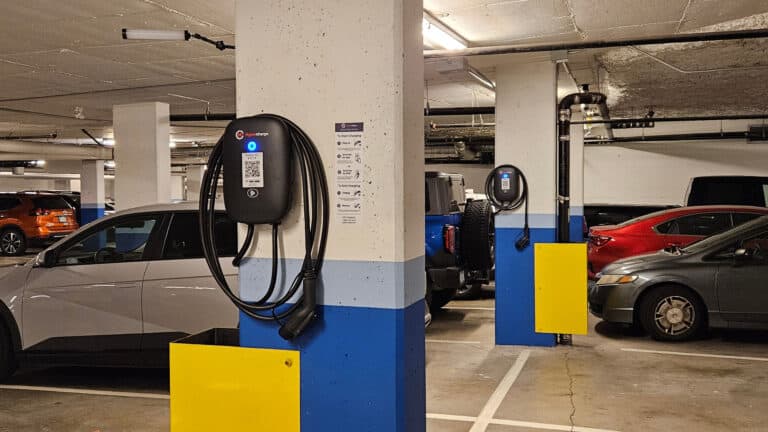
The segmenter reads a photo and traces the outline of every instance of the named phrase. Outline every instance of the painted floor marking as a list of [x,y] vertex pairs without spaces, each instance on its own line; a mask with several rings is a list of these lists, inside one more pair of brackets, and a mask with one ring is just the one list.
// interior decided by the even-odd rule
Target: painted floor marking
[[485,432],[490,422],[512,386],[519,376],[530,355],[531,351],[526,349],[519,354],[514,364],[503,378],[484,406],[475,422],[469,432]]
[[713,354],[695,353],[686,352],[664,351],[629,348],[622,348],[621,351],[643,353],[656,354],[680,356],[712,358],[723,359],[740,360],[768,362],[768,357],[752,357],[744,356],[722,355]]
[[[614,430],[602,429],[578,426],[571,427],[570,425],[565,425],[544,423],[524,421],[497,419],[490,419],[489,424],[509,426],[520,427],[535,429],[559,431],[590,432],[619,432]],[[475,417],[433,413],[428,413],[426,418],[430,419],[451,421],[464,422],[474,422],[478,419]]]
[[128,392],[97,390],[93,390],[74,388],[51,387],[41,386],[9,385],[0,385],[0,389],[11,390],[37,391],[46,392],[76,394],[119,397],[169,400],[170,396],[166,394],[160,394],[144,392]]

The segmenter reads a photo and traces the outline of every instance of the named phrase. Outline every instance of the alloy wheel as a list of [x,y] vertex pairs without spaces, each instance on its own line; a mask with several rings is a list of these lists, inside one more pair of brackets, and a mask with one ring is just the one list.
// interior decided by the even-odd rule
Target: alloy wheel
[[17,253],[21,246],[21,239],[16,233],[11,231],[4,234],[0,240],[0,247],[4,253],[9,254],[13,254]]
[[692,302],[685,297],[677,296],[668,296],[660,300],[657,304],[655,309],[654,318],[655,324],[659,330],[669,335],[680,335],[690,330],[694,325],[696,318],[695,308]]

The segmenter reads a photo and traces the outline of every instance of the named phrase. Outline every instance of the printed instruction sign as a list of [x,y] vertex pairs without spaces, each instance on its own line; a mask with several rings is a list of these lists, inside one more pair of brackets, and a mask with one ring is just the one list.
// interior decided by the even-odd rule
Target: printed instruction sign
[[336,215],[338,223],[347,224],[359,224],[363,205],[363,186],[364,166],[363,162],[364,146],[364,131],[363,122],[354,122],[352,123],[335,123],[335,132],[336,150],[335,154],[336,164]]

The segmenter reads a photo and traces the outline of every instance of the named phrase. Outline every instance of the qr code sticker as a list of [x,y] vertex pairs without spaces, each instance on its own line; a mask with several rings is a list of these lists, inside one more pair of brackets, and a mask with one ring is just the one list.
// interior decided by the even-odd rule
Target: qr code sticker
[[264,187],[263,158],[263,152],[259,152],[255,153],[242,153],[242,188],[259,188]]

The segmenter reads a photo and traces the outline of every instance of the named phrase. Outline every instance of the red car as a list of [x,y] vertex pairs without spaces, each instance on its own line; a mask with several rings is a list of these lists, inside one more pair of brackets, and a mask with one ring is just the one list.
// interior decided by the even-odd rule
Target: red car
[[743,206],[696,206],[678,208],[657,212],[633,219],[618,225],[595,226],[590,229],[588,245],[588,274],[591,279],[596,279],[596,275],[607,265],[619,259],[651,252],[674,246],[682,247],[716,233],[721,232],[768,213],[768,208]]

